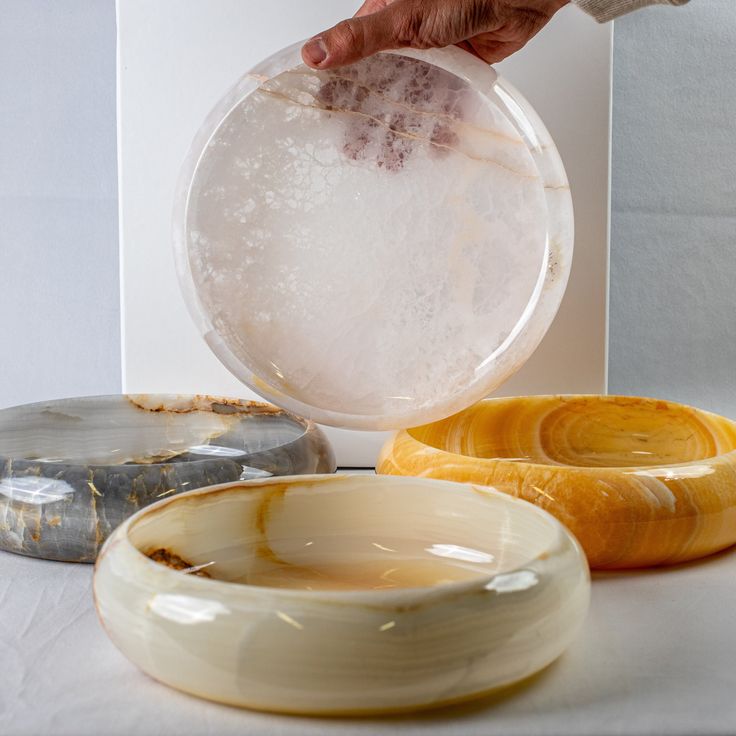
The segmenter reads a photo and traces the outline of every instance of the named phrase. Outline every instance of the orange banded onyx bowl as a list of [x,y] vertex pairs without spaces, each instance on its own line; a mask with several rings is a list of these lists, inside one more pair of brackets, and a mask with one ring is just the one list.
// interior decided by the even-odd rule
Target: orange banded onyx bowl
[[383,448],[377,467],[377,473],[435,478],[486,485],[536,504],[561,520],[581,542],[592,568],[631,568],[679,563],[714,553],[736,543],[736,423],[723,417],[676,403],[645,398],[583,395],[488,399],[442,421],[398,432]]

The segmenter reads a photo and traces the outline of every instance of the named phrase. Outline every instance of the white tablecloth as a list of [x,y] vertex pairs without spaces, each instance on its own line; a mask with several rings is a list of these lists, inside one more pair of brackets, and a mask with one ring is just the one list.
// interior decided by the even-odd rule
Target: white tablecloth
[[336,736],[396,734],[503,736],[542,734],[574,735],[579,734],[736,734],[736,552],[732,551],[697,563],[656,571],[594,575],[592,609],[581,636],[564,656],[529,684],[502,697],[415,716],[378,720],[327,720],[259,714],[203,701],[167,688],[143,675],[112,646],[97,620],[91,597],[92,566],[48,562],[0,553],[0,735],[5,736],[50,734],[91,735],[203,734],[249,736]]

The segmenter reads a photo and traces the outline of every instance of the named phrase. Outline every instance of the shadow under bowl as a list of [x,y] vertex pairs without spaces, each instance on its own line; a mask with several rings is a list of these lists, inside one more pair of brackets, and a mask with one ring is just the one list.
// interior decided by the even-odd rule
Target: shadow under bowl
[[491,485],[501,491],[531,502],[553,514],[571,530],[583,546],[592,568],[628,568],[678,563],[708,555],[736,543],[736,423],[717,415],[672,402],[636,397],[583,395],[518,397],[486,400],[442,421],[399,432],[384,447],[376,470],[383,474],[418,476]]
[[122,395],[55,400],[0,410],[0,549],[30,556],[63,561],[93,562],[103,542],[117,525],[145,506],[173,494],[205,486],[247,478],[335,471],[334,454],[324,434],[315,425],[268,404],[207,396],[173,395]]
[[586,614],[589,597],[589,571],[579,544],[555,518],[533,506],[488,489],[432,480],[346,475],[284,478],[225,485],[179,495],[143,510],[116,530],[98,558],[94,583],[98,613],[111,639],[130,660],[155,679],[199,697],[261,710],[318,715],[379,714],[425,708],[467,699],[524,679],[553,661],[569,644]]

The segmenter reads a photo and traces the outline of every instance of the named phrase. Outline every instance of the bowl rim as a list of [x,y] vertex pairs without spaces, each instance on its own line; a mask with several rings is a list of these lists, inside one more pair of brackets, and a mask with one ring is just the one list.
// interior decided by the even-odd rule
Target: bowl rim
[[[519,467],[546,468],[553,472],[567,472],[588,474],[607,473],[618,473],[629,474],[642,471],[652,473],[661,470],[672,469],[711,464],[723,458],[736,453],[736,446],[731,450],[704,458],[676,463],[665,463],[649,465],[609,466],[572,465],[564,464],[550,464],[505,458],[481,457],[454,452],[426,443],[417,437],[413,432],[419,429],[443,423],[453,417],[446,417],[438,421],[399,430],[393,438],[389,440],[387,446],[392,445],[398,435],[404,434],[420,446],[430,448],[434,453],[457,459],[462,462],[471,462],[481,464],[512,464]],[[663,403],[669,406],[687,409],[699,416],[712,417],[727,423],[736,431],[736,421],[722,415],[687,404],[670,400],[636,395],[610,394],[592,394],[542,394],[527,396],[506,396],[486,398],[457,413],[468,412],[483,404],[519,401],[531,399],[547,400],[552,399],[560,399],[566,401],[577,399],[591,399],[615,402],[618,398],[636,401]]]
[[[15,405],[0,409],[0,426],[7,413],[20,410],[30,410],[62,403],[103,401],[111,403],[126,400],[143,411],[157,412],[159,409],[149,409],[137,403],[135,399],[139,397],[154,398],[165,400],[198,400],[205,403],[239,407],[244,411],[234,412],[246,416],[256,415],[285,417],[303,429],[299,435],[285,442],[258,451],[243,453],[241,460],[232,458],[234,462],[241,462],[265,452],[271,452],[284,449],[301,442],[310,436],[324,437],[316,423],[265,401],[202,394],[153,392],[147,393],[130,393],[90,395],[50,399]],[[162,462],[142,463],[90,463],[74,461],[36,459],[10,453],[4,453],[0,445],[0,480],[5,477],[2,472],[2,461],[7,460],[32,463],[41,467],[87,468],[94,469],[120,468],[127,467],[163,468],[178,465],[194,466],[211,463],[218,458],[203,458],[188,460],[183,463]],[[170,410],[177,414],[194,413],[207,410],[195,407],[187,411]]]
[[[192,139],[181,164],[172,199],[170,238],[179,288],[193,324],[219,362],[239,381],[256,393],[290,411],[330,426],[355,430],[387,431],[410,426],[426,409],[422,405],[408,412],[360,412],[314,405],[272,385],[268,377],[258,375],[250,363],[235,355],[229,344],[219,333],[199,294],[189,258],[188,237],[188,216],[194,179],[213,139],[232,112],[263,83],[278,75],[304,64],[300,50],[308,38],[287,45],[261,60],[232,84],[211,108]],[[525,363],[548,331],[560,307],[570,274],[574,244],[574,216],[568,176],[556,145],[544,122],[519,90],[497,73],[496,69],[454,46],[437,49],[387,49],[379,53],[407,57],[434,65],[464,80],[486,98],[492,90],[501,88],[514,97],[516,112],[509,115],[515,129],[517,116],[523,116],[535,132],[537,144],[527,143],[527,133],[518,131],[544,181],[542,169],[532,153],[534,148],[553,158],[562,182],[553,189],[568,191],[569,223],[568,255],[561,291],[549,288],[551,247],[549,241],[549,224],[552,217],[547,213],[548,240],[537,283],[526,307],[511,333],[518,344],[526,335],[535,333],[533,315],[544,311],[544,305],[550,305],[550,315],[542,332],[531,340],[533,346],[521,363]],[[492,372],[485,371],[482,379],[475,377],[462,388],[428,403],[435,418],[455,411],[458,406],[470,406],[508,379],[508,369],[494,379]],[[473,68],[460,72],[454,63],[460,58]],[[543,181],[546,207],[547,186]]]
[[[177,588],[180,592],[183,580],[193,591],[233,591],[244,597],[264,597],[293,602],[356,604],[362,607],[393,608],[412,602],[436,602],[489,589],[495,580],[527,571],[534,565],[561,558],[570,552],[580,560],[582,569],[589,573],[587,559],[577,539],[557,518],[538,506],[503,493],[489,486],[436,479],[396,476],[339,473],[275,477],[231,482],[192,490],[163,499],[142,509],[122,523],[106,541],[95,563],[93,588],[106,556],[115,548],[162,580],[181,583]],[[446,488],[449,493],[465,492],[490,496],[505,505],[521,509],[526,516],[539,518],[549,525],[554,534],[552,541],[539,553],[526,559],[514,567],[486,575],[480,574],[468,580],[456,581],[441,585],[430,585],[377,590],[356,589],[338,590],[305,590],[248,584],[189,575],[152,560],[131,541],[130,532],[135,525],[148,515],[161,513],[169,504],[184,503],[195,496],[207,496],[237,490],[245,491],[271,485],[310,485],[339,484],[353,478],[389,486],[416,484]],[[170,586],[158,585],[162,592]]]

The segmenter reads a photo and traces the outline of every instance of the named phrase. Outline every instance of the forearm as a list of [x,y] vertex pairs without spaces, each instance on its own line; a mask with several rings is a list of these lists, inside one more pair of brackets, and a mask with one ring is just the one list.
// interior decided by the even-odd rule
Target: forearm
[[658,4],[681,5],[685,4],[689,0],[572,0],[573,3],[586,12],[591,15],[599,22],[607,22],[627,13],[649,5]]

